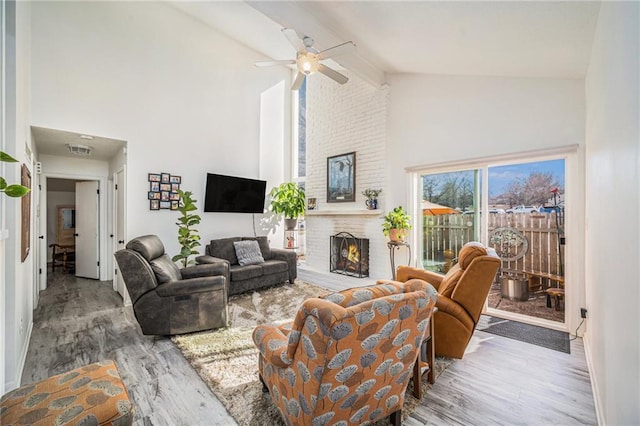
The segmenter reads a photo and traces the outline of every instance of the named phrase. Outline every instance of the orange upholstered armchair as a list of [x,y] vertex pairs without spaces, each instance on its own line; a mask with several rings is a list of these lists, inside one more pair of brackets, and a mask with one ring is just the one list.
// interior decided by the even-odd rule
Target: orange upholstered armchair
[[437,297],[435,288],[421,280],[413,280],[405,285],[397,282],[348,290],[328,295],[324,299],[312,298],[305,301],[298,311],[293,323],[279,327],[262,325],[254,328],[253,339],[260,352],[259,361],[259,374],[265,388],[287,424],[298,425],[336,424],[346,426],[371,422],[390,416],[392,424],[399,424],[405,391],[411,376]]
[[[458,358],[462,358],[467,345],[475,329],[494,278],[501,264],[501,260],[493,250],[477,242],[469,242],[462,247],[459,253],[457,264],[444,275],[421,269],[405,266],[397,267],[397,281],[402,282],[417,278],[429,282],[438,290],[437,311],[434,315],[434,341],[436,355]],[[385,283],[390,281],[379,281]]]

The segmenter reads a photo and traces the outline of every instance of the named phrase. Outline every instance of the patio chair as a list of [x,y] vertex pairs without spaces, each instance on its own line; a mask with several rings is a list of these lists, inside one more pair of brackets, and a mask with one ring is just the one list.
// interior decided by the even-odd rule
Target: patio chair
[[[458,261],[445,275],[425,270],[407,266],[399,266],[397,270],[397,281],[404,282],[414,278],[421,279],[428,282],[434,286],[438,292],[438,299],[436,305],[438,310],[434,315],[434,338],[436,355],[457,358],[462,358],[467,345],[474,331],[490,289],[501,263],[500,259],[492,248],[487,248],[479,242],[469,242],[463,246],[458,255]],[[382,280],[378,283],[384,283],[388,280]]]

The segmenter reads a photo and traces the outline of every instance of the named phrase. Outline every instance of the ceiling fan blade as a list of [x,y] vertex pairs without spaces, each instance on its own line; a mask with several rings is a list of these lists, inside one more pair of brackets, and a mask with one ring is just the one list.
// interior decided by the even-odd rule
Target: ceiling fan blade
[[356,45],[352,41],[348,41],[339,45],[329,48],[318,53],[318,56],[320,60],[326,59],[345,54],[351,52],[355,49]]
[[291,89],[295,91],[299,90],[301,87],[303,83],[306,76],[305,74],[299,71],[292,85]]
[[264,67],[280,65],[287,65],[294,64],[297,62],[293,59],[289,59],[287,60],[279,60],[265,61],[257,62],[256,61],[255,66],[260,67]]
[[345,84],[348,80],[348,78],[342,74],[330,68],[323,64],[319,64],[318,71],[323,74],[340,84]]
[[290,28],[282,28],[282,32],[289,41],[298,52],[307,52],[306,48],[295,30]]

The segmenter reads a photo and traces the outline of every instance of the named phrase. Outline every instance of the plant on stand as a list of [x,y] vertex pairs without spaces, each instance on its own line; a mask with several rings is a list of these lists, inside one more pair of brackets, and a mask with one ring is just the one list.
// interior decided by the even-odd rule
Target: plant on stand
[[374,210],[378,208],[378,202],[377,198],[378,196],[382,191],[382,189],[366,189],[366,190],[361,193],[366,197],[366,199],[365,204],[369,210]]
[[[8,185],[5,179],[0,176],[0,192],[2,192],[6,195],[10,197],[18,198],[22,197],[28,193],[31,190],[23,185],[15,184]],[[19,161],[4,152],[0,151],[0,162],[6,162],[15,163]]]
[[199,224],[201,220],[201,216],[191,213],[197,210],[195,203],[198,200],[192,199],[192,192],[179,190],[179,203],[178,210],[181,214],[176,225],[178,225],[178,241],[181,247],[180,253],[172,257],[173,262],[181,261],[184,268],[191,264],[195,263],[194,260],[189,260],[190,255],[197,255],[198,251],[194,249],[200,245],[200,237],[197,233],[198,231],[192,227]]
[[404,210],[402,206],[398,206],[384,216],[382,226],[384,235],[389,237],[392,242],[402,242],[406,235],[407,231],[411,229],[410,217]]
[[303,215],[305,210],[305,194],[304,189],[294,182],[287,182],[273,188],[269,194],[271,199],[270,204],[270,210],[277,214],[283,215],[285,219],[285,229],[290,230],[295,228],[297,224],[297,218]]

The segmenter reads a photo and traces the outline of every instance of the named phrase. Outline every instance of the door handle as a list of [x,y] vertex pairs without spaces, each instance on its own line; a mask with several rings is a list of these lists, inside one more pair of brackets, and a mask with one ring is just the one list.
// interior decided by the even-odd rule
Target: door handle
[[126,242],[123,240],[118,240],[118,244],[123,244]]
[[73,237],[77,237],[80,235],[77,233],[72,234],[75,236]]
[[44,239],[44,236],[40,236],[37,238],[41,239]]

